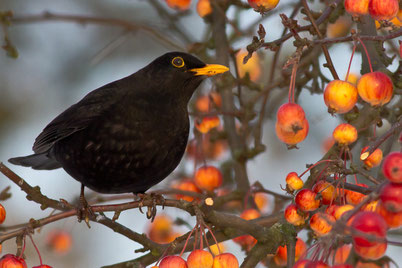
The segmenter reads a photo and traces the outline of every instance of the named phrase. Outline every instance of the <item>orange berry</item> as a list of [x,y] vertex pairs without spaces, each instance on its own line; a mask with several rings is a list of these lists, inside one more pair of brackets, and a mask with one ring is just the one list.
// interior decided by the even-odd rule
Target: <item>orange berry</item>
[[199,249],[191,252],[187,259],[187,264],[188,268],[212,268],[213,264],[213,257],[211,253],[207,251]]
[[352,246],[351,244],[344,244],[336,249],[335,253],[334,262],[335,265],[344,264],[347,260],[349,256]]
[[260,78],[261,74],[261,69],[258,55],[255,52],[245,65],[243,62],[244,57],[249,53],[245,50],[240,50],[236,55],[236,62],[238,70],[239,77],[242,78],[248,73],[250,78],[250,80],[255,82]]
[[227,149],[227,144],[226,140],[221,139],[217,140],[211,140],[209,136],[209,134],[205,134],[203,139],[202,140],[202,146],[198,146],[197,142],[194,140],[188,144],[186,151],[186,156],[189,157],[196,159],[204,159],[204,157],[206,157],[210,159],[217,159],[221,157],[225,152]]
[[254,202],[256,203],[257,207],[260,211],[263,211],[267,209],[268,205],[268,199],[266,194],[264,193],[256,193],[254,196]]
[[[197,109],[199,112],[203,112],[205,113],[210,111],[210,110],[216,106],[217,107],[221,107],[222,103],[222,100],[220,94],[215,92],[211,92],[209,95],[204,95],[197,98],[195,105]],[[212,103],[211,101],[212,99]]]
[[309,213],[307,212],[299,212],[297,207],[295,204],[291,204],[286,207],[284,216],[287,221],[293,225],[298,226],[303,225],[309,216]]
[[226,249],[223,243],[219,243],[217,244],[211,245],[209,249],[210,249],[210,250],[214,256],[219,254],[225,252]]
[[0,224],[1,224],[5,221],[6,215],[6,211],[3,205],[0,204]]
[[363,211],[370,211],[374,212],[377,211],[377,208],[379,204],[379,201],[377,200],[373,200],[366,204],[360,209]]
[[368,152],[366,152],[369,147],[370,146],[367,146],[363,148],[361,152],[360,159],[364,162],[365,166],[368,169],[372,169],[370,168],[379,166],[382,160],[383,156],[382,150],[378,148],[372,153],[373,154],[368,155]]
[[47,237],[47,243],[48,247],[52,249],[55,252],[59,254],[65,254],[69,252],[71,248],[72,244],[72,239],[71,234],[63,230],[54,230],[48,234]]
[[400,152],[393,152],[389,154],[388,154],[384,160],[384,162],[382,168],[383,173],[386,178],[392,182],[397,183],[402,183],[402,153]]
[[222,253],[222,254],[215,256],[213,262],[213,268],[238,268],[239,266],[238,260],[237,259],[233,254],[229,253]]
[[327,26],[327,37],[330,38],[344,37],[345,36],[350,32],[350,29],[352,25],[352,22],[349,16],[341,16],[333,23],[329,23]]
[[198,169],[195,174],[194,181],[197,186],[201,189],[203,190],[212,191],[221,186],[223,181],[222,173],[221,173],[219,169],[213,166],[203,166]]
[[358,97],[358,92],[356,87],[352,84],[348,82],[340,80],[332,80],[326,87],[324,91],[324,101],[327,106],[330,113],[337,113],[341,114],[346,113],[353,109],[357,101]]
[[364,74],[359,80],[357,86],[358,91],[359,95],[365,102],[369,103],[373,106],[381,106],[387,103],[391,100],[393,92],[393,85],[391,80],[386,74],[376,71],[378,72],[373,72]]
[[211,7],[210,0],[198,0],[196,8],[197,12],[200,17],[204,17],[212,13],[212,9]]
[[277,120],[276,122],[283,131],[290,132],[296,132],[296,133],[303,128],[303,122],[305,118],[305,113],[303,109],[300,105],[293,103],[285,103],[280,106],[277,112]]
[[360,256],[365,259],[374,260],[376,260],[380,258],[385,254],[387,247],[387,243],[386,242],[382,243],[377,243],[372,246],[365,247],[354,244],[353,250]]
[[[176,183],[172,186],[172,188],[184,191],[187,191],[199,193],[202,191],[195,185],[195,183],[189,180],[183,180],[182,182]],[[191,196],[181,195],[182,194],[179,194],[175,195],[175,198],[180,200],[181,199],[185,200],[189,202],[193,201],[195,198]]]
[[291,192],[296,191],[302,188],[304,184],[300,177],[298,176],[296,172],[290,172],[286,177],[286,181],[287,189]]
[[209,132],[210,130],[219,126],[220,124],[220,120],[218,116],[206,116],[208,117],[203,117],[200,123],[197,119],[195,122],[195,126],[199,132],[204,133],[204,134]]
[[279,2],[279,0],[248,0],[248,2],[252,8],[258,11],[262,10],[265,11],[271,10],[277,6]]
[[399,10],[399,5],[398,0],[370,0],[369,3],[368,10],[369,8],[369,13],[374,19],[381,20],[389,20],[395,17],[397,14]]
[[[223,205],[226,210],[234,211],[238,211],[242,209],[242,202],[239,200],[234,200],[227,202],[224,204]],[[216,191],[216,195],[219,196],[225,196],[231,193],[233,190],[226,188],[220,188]]]
[[[274,258],[275,263],[279,266],[286,266],[287,262],[287,247],[286,245],[284,246],[279,246],[275,255]],[[295,261],[298,261],[301,256],[304,256],[307,250],[307,247],[305,243],[302,239],[298,238],[297,238],[295,246]]]
[[309,189],[301,189],[297,194],[295,198],[295,202],[300,209],[304,211],[313,211],[317,209],[320,205],[320,201],[321,200],[317,199],[317,194],[311,190]]
[[0,260],[0,267],[3,268],[27,268],[26,262],[25,261],[23,258],[16,256],[12,254],[5,254]]
[[354,207],[354,206],[349,204],[345,204],[347,205],[336,206],[334,210],[333,215],[334,216],[336,220],[340,219],[345,213],[355,208]]
[[329,205],[325,210],[325,214],[326,213],[330,215],[335,217],[335,213],[339,206],[335,204],[333,204]]
[[[345,190],[346,200],[348,204],[357,205],[364,199],[366,195],[361,193],[350,190]],[[360,187],[368,188],[368,185],[362,183],[358,183],[357,186],[362,186]]]
[[309,126],[308,122],[305,118],[301,123],[300,125],[302,125],[300,127],[296,127],[294,131],[292,131],[288,132],[283,130],[278,123],[275,126],[276,134],[279,139],[283,142],[290,146],[295,145],[301,142],[306,138],[308,134]]
[[[233,241],[239,244],[248,251],[249,250],[255,245],[257,241],[253,236],[249,235],[242,235],[244,236],[240,236],[233,239]],[[246,209],[241,213],[240,217],[246,220],[252,220],[260,217],[262,215],[255,209]]]
[[353,73],[349,73],[349,75],[347,79],[347,83],[348,82],[354,85],[355,87],[357,84],[357,83],[359,76],[357,74]]
[[50,266],[45,264],[41,264],[43,265],[40,265],[32,267],[33,268],[53,268]]
[[283,142],[289,145],[294,145],[304,140],[308,134],[309,126],[307,119],[305,118],[305,114],[303,109],[300,105],[292,103],[286,103],[281,105],[277,112],[276,131],[277,137]]
[[310,222],[310,227],[318,237],[323,236],[327,234],[332,230],[332,226],[335,222],[335,218],[332,216],[328,214],[320,212],[318,212],[311,217]]
[[344,4],[345,8],[346,11],[350,14],[355,16],[368,14],[368,12],[369,0],[345,0]]
[[389,228],[399,228],[401,225],[402,227],[402,211],[400,212],[392,212],[388,210],[380,203],[377,207],[376,210],[377,213],[383,217],[387,224]]
[[240,217],[246,220],[252,220],[260,217],[261,216],[260,212],[259,212],[255,209],[248,209],[244,210],[241,214]]
[[173,231],[172,224],[172,220],[169,216],[162,214],[160,214],[155,217],[154,221],[150,224],[147,233],[149,238],[153,241],[157,243],[161,243],[163,244],[172,242],[176,237],[176,235]]
[[322,203],[326,205],[330,204],[335,200],[337,196],[337,192],[334,186],[328,182],[323,180],[319,180],[313,187],[313,191],[318,194],[322,195],[321,196]]
[[226,140],[221,140],[211,141],[210,139],[206,138],[204,138],[202,144],[203,151],[206,157],[207,157],[211,159],[217,159],[221,157],[227,150],[227,144]]
[[165,0],[167,4],[170,8],[175,9],[182,11],[189,9],[191,2],[191,0]]
[[336,142],[341,145],[348,145],[356,141],[358,136],[358,135],[357,131],[355,127],[351,125],[346,123],[342,123],[335,128],[333,132],[333,137]]
[[188,267],[186,263],[181,257],[177,256],[167,256],[163,258],[159,265],[159,268],[186,268]]

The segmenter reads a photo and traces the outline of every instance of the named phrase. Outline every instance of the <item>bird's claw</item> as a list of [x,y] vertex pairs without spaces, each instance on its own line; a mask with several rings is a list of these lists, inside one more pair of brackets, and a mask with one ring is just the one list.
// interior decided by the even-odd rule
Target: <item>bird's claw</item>
[[88,227],[89,228],[91,228],[89,221],[90,217],[96,216],[95,215],[91,207],[88,203],[83,195],[81,195],[79,200],[79,204],[77,208],[77,214],[78,222],[84,221]]
[[155,218],[157,212],[157,208],[156,207],[158,203],[158,200],[161,204],[162,202],[162,209],[164,209],[165,202],[165,198],[160,194],[151,193],[150,195],[144,194],[137,194],[140,198],[139,207],[139,211],[144,214],[142,207],[143,207],[145,202],[147,199],[151,199],[152,205],[148,205],[146,215],[149,220],[150,218],[152,223],[153,222]]

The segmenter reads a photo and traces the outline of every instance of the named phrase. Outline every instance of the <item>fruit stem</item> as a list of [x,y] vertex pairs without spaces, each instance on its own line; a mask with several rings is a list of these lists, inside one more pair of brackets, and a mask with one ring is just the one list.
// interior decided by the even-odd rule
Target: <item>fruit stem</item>
[[354,43],[354,44],[350,60],[347,72],[345,79],[345,81],[348,81],[348,79],[350,71],[351,65],[354,55],[356,47],[356,43]]
[[294,103],[295,101],[294,97],[295,91],[295,84],[296,76],[298,65],[299,64],[295,63],[293,65],[292,71],[290,84],[288,98],[289,103]]
[[[23,258],[23,256],[26,246],[26,236],[24,235],[22,239],[24,241],[22,241],[23,243],[21,251],[19,255],[19,258]],[[17,244],[18,246],[17,250],[17,254],[16,255],[18,254],[19,246],[18,242]]]
[[[212,253],[211,248],[209,244],[208,240],[206,236],[205,227],[204,227],[200,230],[202,231],[202,235],[201,239],[205,239],[205,241],[209,251]],[[202,246],[201,251],[203,248]]]
[[28,234],[29,237],[39,257],[40,264],[41,266],[43,265],[41,256],[40,252],[35,243],[31,235],[32,234]]
[[203,240],[204,228],[200,225],[201,232],[200,233],[200,249],[203,249],[204,248],[203,244]]
[[216,245],[217,245],[219,255],[220,254],[221,254],[220,246],[219,245],[217,240],[212,231],[206,223],[205,226],[207,228],[214,240]]
[[358,39],[361,44],[362,45],[367,57],[371,73],[372,72],[373,72],[371,61],[371,60],[366,47],[363,42],[360,38],[359,36]]
[[196,225],[191,231],[186,240],[182,250],[179,256],[181,257],[183,254],[187,246],[188,241],[194,231],[197,227],[198,226],[196,223]]
[[310,167],[306,170],[300,175],[299,174],[299,178],[300,178],[306,173],[313,168],[318,165],[325,162],[336,162],[336,160],[328,159],[323,160],[319,161]]

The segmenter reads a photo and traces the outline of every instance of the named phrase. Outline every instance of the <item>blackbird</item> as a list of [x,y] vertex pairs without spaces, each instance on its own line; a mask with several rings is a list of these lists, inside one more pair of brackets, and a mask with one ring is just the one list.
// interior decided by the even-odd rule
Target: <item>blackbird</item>
[[187,106],[192,94],[206,77],[229,71],[227,67],[215,64],[206,64],[190,54],[179,52],[170,52],[159,57],[142,69],[131,75],[103,86],[89,93],[81,100],[64,111],[48,124],[36,139],[33,146],[34,154],[22,157],[10,158],[9,162],[18,165],[31,167],[38,170],[50,170],[62,167],[70,175],[84,186],[101,193],[143,193],[169,175],[179,163],[185,151],[189,133],[189,120]]

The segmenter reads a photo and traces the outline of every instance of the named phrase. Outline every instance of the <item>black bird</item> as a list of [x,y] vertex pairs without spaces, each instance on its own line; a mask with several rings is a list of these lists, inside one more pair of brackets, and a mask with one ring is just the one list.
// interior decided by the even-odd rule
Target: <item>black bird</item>
[[147,66],[128,77],[112,82],[89,93],[80,101],[67,109],[50,122],[36,139],[33,148],[34,154],[22,157],[10,158],[9,162],[39,170],[48,170],[62,168],[75,179],[96,192],[105,193],[143,193],[169,175],[179,163],[185,151],[189,133],[188,103],[195,90],[206,77],[229,71],[227,67],[213,64],[208,65],[192,55],[180,52],[170,52],[156,59]]

